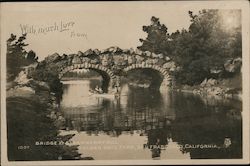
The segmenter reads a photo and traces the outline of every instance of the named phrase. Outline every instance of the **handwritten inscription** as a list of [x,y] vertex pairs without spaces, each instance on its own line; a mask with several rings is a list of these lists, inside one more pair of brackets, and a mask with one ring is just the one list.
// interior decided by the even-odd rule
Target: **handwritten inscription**
[[75,22],[65,22],[62,21],[58,22],[60,23],[56,22],[52,25],[46,26],[42,26],[38,27],[34,25],[30,25],[28,24],[24,25],[20,24],[21,30],[23,34],[26,33],[38,34],[41,33],[46,34],[50,32],[60,31],[58,32],[69,31],[75,24]]
[[47,35],[48,33],[59,32],[69,32],[69,34],[71,38],[76,37],[87,38],[87,34],[78,32],[75,32],[73,29],[75,25],[75,22],[73,21],[66,22],[62,21],[58,22],[54,22],[53,24],[49,25],[45,25],[41,26],[26,24],[20,24],[20,26],[22,34],[32,34],[36,35],[40,34]]
[[70,37],[74,38],[72,37],[78,37],[87,38],[87,34],[81,33],[79,33],[72,31],[70,35]]

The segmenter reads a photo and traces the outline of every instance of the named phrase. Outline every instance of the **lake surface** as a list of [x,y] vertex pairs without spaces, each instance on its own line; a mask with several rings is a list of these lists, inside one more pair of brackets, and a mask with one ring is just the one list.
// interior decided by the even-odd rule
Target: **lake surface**
[[140,88],[134,88],[130,87],[126,84],[122,85],[121,95],[119,99],[102,98],[89,95],[88,91],[101,84],[99,80],[63,81],[64,92],[60,106],[61,110],[66,121],[66,126],[67,130],[62,134],[73,133],[77,134],[72,139],[71,143],[79,145],[79,151],[83,157],[91,157],[96,160],[121,160],[140,159],[144,160],[161,159],[204,159],[209,158],[213,159],[230,158],[242,158],[242,128],[241,115],[242,105],[241,101],[229,99],[218,99],[210,97],[201,97],[190,93],[175,92],[167,90],[163,91],[159,91]]

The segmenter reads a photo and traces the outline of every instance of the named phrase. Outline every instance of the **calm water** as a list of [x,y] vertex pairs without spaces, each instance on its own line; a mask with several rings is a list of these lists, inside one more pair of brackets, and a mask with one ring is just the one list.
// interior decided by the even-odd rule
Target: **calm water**
[[89,96],[88,91],[96,86],[101,84],[99,80],[83,80],[79,81],[64,81],[64,92],[61,104],[61,110],[66,120],[67,131],[63,134],[72,133],[76,134],[72,139],[72,144],[79,144],[79,151],[83,157],[91,157],[96,160],[115,159],[160,159],[221,158],[242,158],[241,135],[241,102],[236,100],[230,100],[210,98],[204,98],[191,94],[178,92],[164,91],[155,91],[139,88],[132,88],[125,85],[122,86],[121,97],[118,99],[105,98]]

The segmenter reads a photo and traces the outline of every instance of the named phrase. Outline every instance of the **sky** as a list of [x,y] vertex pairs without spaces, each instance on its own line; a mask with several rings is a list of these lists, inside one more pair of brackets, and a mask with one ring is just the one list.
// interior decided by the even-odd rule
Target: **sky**
[[150,25],[150,20],[152,16],[160,18],[160,22],[166,25],[169,33],[175,32],[177,30],[188,29],[190,22],[188,11],[190,10],[196,13],[200,10],[205,8],[207,4],[186,3],[185,5],[178,3],[159,1],[154,3],[152,2],[145,1],[143,2],[81,2],[69,3],[71,2],[57,3],[5,3],[2,8],[3,12],[4,36],[7,40],[11,33],[20,36],[22,33],[27,32],[27,38],[26,43],[30,44],[26,49],[27,51],[32,50],[36,53],[40,60],[56,52],[60,54],[71,54],[80,51],[84,52],[88,49],[105,49],[112,46],[117,46],[124,49],[135,48],[141,44],[139,41],[140,38],[145,38],[147,34],[142,31],[142,25]]

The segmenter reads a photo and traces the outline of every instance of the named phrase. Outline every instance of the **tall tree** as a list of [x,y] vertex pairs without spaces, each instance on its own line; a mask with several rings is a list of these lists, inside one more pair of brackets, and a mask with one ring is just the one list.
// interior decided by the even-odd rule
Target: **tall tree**
[[26,45],[27,46],[29,45],[24,42],[26,38],[26,34],[23,34],[17,39],[16,35],[11,34],[10,38],[7,41],[7,80],[10,81],[14,79],[21,70],[21,67],[28,65],[32,63],[37,62],[38,58],[35,53],[36,52],[31,51],[27,52],[25,49]]
[[188,30],[177,31],[169,35],[167,31],[167,27],[163,24],[160,23],[159,19],[153,16],[151,19],[151,25],[147,26],[143,26],[143,31],[148,34],[146,39],[139,39],[143,44],[137,48],[143,51],[149,51],[157,54],[161,53],[166,56],[169,56],[179,66],[181,70],[174,72],[178,82],[182,84],[187,84],[191,85],[198,84],[206,78],[225,78],[233,75],[227,73],[224,68],[224,65],[226,61],[234,58],[241,57],[242,46],[241,35],[241,19],[240,10],[203,10],[196,14],[191,11],[189,13],[191,24]]
[[143,26],[143,31],[147,33],[148,34],[146,38],[147,39],[140,39],[140,42],[142,42],[142,45],[137,47],[141,50],[144,51],[149,51],[153,53],[160,54],[158,53],[168,54],[169,49],[168,48],[168,43],[167,45],[169,38],[168,29],[165,25],[160,23],[159,18],[152,16],[151,20],[151,24],[148,26]]
[[[241,29],[239,24],[234,26],[227,30],[225,19],[229,19],[226,17],[228,11],[216,10],[202,10],[196,16],[190,10],[189,15],[191,19],[191,24],[188,31],[183,30],[173,41],[173,53],[172,57],[179,66],[183,69],[176,74],[178,81],[184,84],[191,84],[189,85],[198,84],[206,78],[216,77],[217,78],[222,78],[227,76],[224,67],[224,63],[229,59],[237,57],[241,57]],[[236,12],[234,15],[229,15],[230,19],[239,19],[240,15]]]

